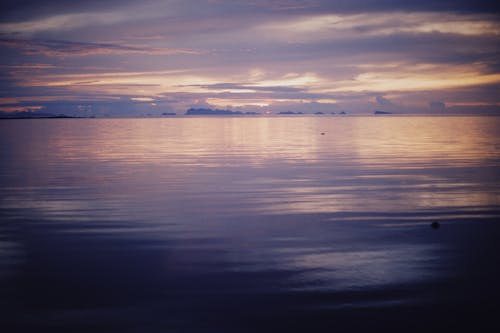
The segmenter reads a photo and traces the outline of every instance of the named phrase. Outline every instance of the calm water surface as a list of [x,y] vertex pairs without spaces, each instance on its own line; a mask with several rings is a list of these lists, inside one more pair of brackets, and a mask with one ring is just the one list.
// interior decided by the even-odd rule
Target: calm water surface
[[[499,294],[497,267],[500,257],[500,117],[240,117],[194,118],[184,117],[163,119],[45,119],[0,121],[0,305],[6,332],[235,332],[403,330],[442,329],[498,325],[495,318]],[[440,223],[439,230],[429,227],[434,220]]]

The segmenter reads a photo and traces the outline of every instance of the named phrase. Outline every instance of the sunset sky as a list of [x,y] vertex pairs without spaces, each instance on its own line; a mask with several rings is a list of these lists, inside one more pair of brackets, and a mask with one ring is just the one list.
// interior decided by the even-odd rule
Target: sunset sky
[[8,112],[28,110],[79,115],[101,115],[122,116],[176,112],[182,115],[188,107],[229,108],[235,110],[277,113],[281,111],[371,113],[375,110],[426,113],[500,113],[500,6],[491,0],[461,1],[352,0],[348,1],[298,0],[155,0],[139,1],[121,0],[57,1],[4,0],[0,6],[0,111]]

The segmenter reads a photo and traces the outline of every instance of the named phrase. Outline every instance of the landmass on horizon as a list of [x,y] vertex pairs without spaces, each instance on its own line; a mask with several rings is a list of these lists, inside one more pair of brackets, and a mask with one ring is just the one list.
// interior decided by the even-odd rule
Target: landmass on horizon
[[215,110],[207,108],[191,108],[186,111],[185,115],[256,115],[261,113],[253,112],[246,112],[227,110],[215,109]]
[[71,116],[64,114],[56,114],[40,112],[26,111],[19,112],[0,112],[0,119],[42,119],[65,118],[96,118],[92,116],[85,117],[77,116]]
[[[331,115],[335,115],[338,113],[332,112],[328,113],[320,112],[307,112],[283,111],[275,113],[265,112],[267,113],[233,111],[228,109],[224,110],[220,109],[200,108],[190,108],[183,114],[186,116],[262,116],[285,115],[309,115],[314,116]],[[41,119],[64,118],[98,118],[94,115],[88,116],[71,116],[63,113],[55,114],[38,111],[23,111],[19,112],[0,112],[0,119]],[[142,117],[168,117],[177,116],[177,113],[171,112],[164,112],[159,115],[154,115],[150,114],[142,115]],[[372,113],[376,115],[385,115],[394,114],[391,112],[381,111],[377,110]],[[346,111],[342,111],[337,114],[340,115],[346,115]],[[104,115],[99,118],[107,118],[112,117],[109,115]],[[369,113],[364,114],[365,115],[369,115]]]
[[[397,115],[402,116],[416,116],[421,115],[444,116],[459,116],[464,114],[456,113],[430,113],[424,114],[414,113],[392,112],[379,110],[375,110],[371,112],[357,113],[352,114],[345,111],[335,112],[323,112],[319,111],[315,112],[287,111],[282,111],[274,113],[268,112],[248,112],[235,111],[228,109],[223,110],[221,109],[199,108],[189,108],[181,116],[259,116],[267,117],[276,116],[333,116],[337,115],[342,116],[350,115],[357,116],[368,116],[372,115],[379,116]],[[78,116],[70,115],[63,113],[56,114],[39,111],[0,112],[0,119],[47,119],[70,118],[129,118],[145,118],[180,117],[174,112],[163,112],[160,114],[144,114],[127,116],[108,114],[96,115]],[[490,114],[486,113],[485,115],[495,116],[497,114]]]

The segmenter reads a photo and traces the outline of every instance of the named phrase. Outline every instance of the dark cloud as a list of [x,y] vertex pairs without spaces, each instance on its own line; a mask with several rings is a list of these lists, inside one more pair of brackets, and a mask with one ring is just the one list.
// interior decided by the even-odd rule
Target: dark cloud
[[443,0],[439,1],[431,0],[414,1],[400,0],[351,0],[347,1],[343,0],[276,0],[272,1],[264,0],[208,0],[208,2],[221,7],[231,8],[232,12],[237,8],[244,8],[247,10],[253,7],[257,10],[262,11],[286,12],[287,14],[300,13],[324,13],[328,12],[343,13],[377,12],[398,11],[406,11],[410,12],[415,11],[441,11],[468,13],[500,13],[500,7],[499,2],[484,0]]
[[474,103],[495,106],[495,104],[500,111],[498,96],[498,91],[500,91],[500,83],[495,84],[489,84],[475,85],[445,89],[440,89],[417,91],[408,91],[403,93],[395,91],[391,92],[391,93],[399,96],[398,99],[394,98],[393,102],[398,103],[401,101],[406,104],[424,103],[423,106],[427,109],[429,109],[432,102],[437,102],[436,106],[440,106],[440,103],[444,103],[447,110],[454,104],[471,104],[470,110],[474,108]]
[[100,100],[93,95],[91,100],[84,98],[69,100],[59,100],[42,102],[38,101],[29,101],[12,104],[0,104],[0,111],[4,110],[17,111],[27,110],[36,106],[36,110],[39,112],[55,114],[63,114],[71,116],[120,116],[154,115],[158,115],[165,112],[174,110],[166,103],[157,102],[153,103],[149,102],[134,101],[127,96],[117,97],[119,99],[108,100],[104,99]]
[[[271,13],[278,15],[286,14],[286,15],[318,13],[349,13],[372,12],[401,11],[443,11],[465,13],[500,13],[500,2],[488,0],[443,0],[439,1],[431,0],[414,1],[400,0],[279,0],[270,1],[266,0],[214,0],[196,1],[196,5],[189,1],[173,0],[144,0],[140,2],[142,8],[155,8],[159,11],[173,12],[179,16],[208,16],[224,14],[237,15],[264,15]],[[98,12],[123,9],[129,6],[136,6],[138,2],[130,0],[88,0],[84,1],[64,0],[41,1],[37,0],[2,0],[0,7],[0,22],[12,22],[21,20],[34,19],[64,14],[90,12]]]
[[445,107],[445,103],[440,101],[432,101],[430,102],[429,103],[429,107],[431,111],[444,111],[446,106]]
[[475,114],[482,115],[480,114],[491,115],[497,115],[500,111],[500,107],[497,105],[455,105],[457,106],[446,107],[447,114]]
[[409,63],[468,64],[481,62],[487,66],[494,66],[491,71],[496,73],[500,62],[500,45],[496,36],[478,36],[448,35],[437,33],[396,33],[391,35],[372,36],[330,41],[320,41],[303,44],[292,44],[269,46],[270,53],[259,53],[252,55],[254,59],[260,60],[269,59],[273,53],[282,50],[281,61],[293,61],[308,60],[311,56],[318,57],[330,57],[344,60],[348,63],[355,61],[362,61],[366,63],[381,61],[393,61]]
[[79,13],[93,11],[99,11],[115,9],[120,6],[135,2],[131,0],[115,1],[117,0],[88,0],[84,1],[64,0],[2,0],[0,6],[0,22],[13,22],[21,20],[41,18],[56,15],[72,13]]
[[192,54],[197,53],[193,50],[181,49],[159,48],[103,43],[86,43],[69,41],[34,39],[22,38],[5,38],[0,38],[0,45],[4,45],[10,47],[20,49],[24,54],[31,55],[40,55],[50,57],[60,57],[83,56],[99,54],[137,54],[160,55],[183,54]]

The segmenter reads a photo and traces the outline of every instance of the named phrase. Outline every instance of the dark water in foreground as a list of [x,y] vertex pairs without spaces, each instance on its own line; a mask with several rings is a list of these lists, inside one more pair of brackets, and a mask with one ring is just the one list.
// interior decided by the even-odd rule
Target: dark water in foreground
[[[235,332],[429,331],[498,326],[500,242],[500,117],[384,117],[220,118],[130,119],[52,119],[0,121],[0,331],[9,332]],[[431,229],[431,221],[439,221],[440,229]]]

